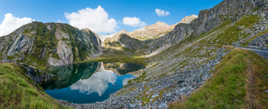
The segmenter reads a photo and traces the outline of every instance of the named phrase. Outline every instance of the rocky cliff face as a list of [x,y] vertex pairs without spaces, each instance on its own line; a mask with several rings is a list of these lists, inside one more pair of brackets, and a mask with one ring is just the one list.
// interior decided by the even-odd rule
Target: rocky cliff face
[[49,66],[60,66],[74,63],[91,57],[100,52],[100,47],[101,43],[98,37],[94,33],[89,30],[83,30],[81,31],[66,24],[52,23],[47,23],[33,22],[35,23],[28,24],[18,29],[14,32],[6,36],[0,38],[0,58],[2,62],[15,62],[24,63],[36,67],[43,69]]
[[[267,7],[268,1],[266,0],[224,0],[223,2],[213,8],[206,10],[202,10],[198,16],[198,18],[194,19],[191,23],[187,24],[188,23],[181,23],[177,24],[173,30],[165,35],[161,37],[154,39],[139,41],[141,45],[145,45],[146,47],[142,49],[145,54],[150,54],[155,52],[156,51],[163,50],[179,43],[189,37],[192,37],[199,36],[203,33],[205,33],[217,27],[222,24],[227,20],[230,20],[235,21],[245,15],[255,14],[263,17],[267,17],[268,15]],[[123,43],[129,41],[126,41],[121,38],[121,40],[119,44],[124,44],[124,47],[130,47],[129,43]],[[138,43],[135,45],[139,45]]]
[[183,24],[183,23],[176,25],[175,29],[171,32],[165,36],[160,38],[153,41],[149,41],[149,46],[151,51],[153,51],[160,48],[160,47],[164,47],[167,45],[173,45],[179,43],[183,40],[189,37],[199,36],[201,34],[209,31],[224,23],[227,19],[231,19],[233,21],[237,20],[243,16],[246,15],[253,14],[257,14],[264,17],[268,15],[267,10],[267,0],[224,0],[223,2],[213,8],[206,10],[202,10],[199,15],[197,19],[193,20],[190,24]]
[[258,13],[259,15],[263,14],[263,15],[267,14],[267,10],[266,12],[262,10],[266,10],[265,4],[266,4],[267,0],[224,0],[223,2],[213,8],[208,10],[204,10],[200,12],[198,19],[197,19],[191,23],[191,27],[196,31],[194,33],[198,35],[204,32],[206,32],[217,26],[227,19],[230,19],[234,21],[237,20],[242,17],[242,16],[251,14],[255,11],[259,10]]

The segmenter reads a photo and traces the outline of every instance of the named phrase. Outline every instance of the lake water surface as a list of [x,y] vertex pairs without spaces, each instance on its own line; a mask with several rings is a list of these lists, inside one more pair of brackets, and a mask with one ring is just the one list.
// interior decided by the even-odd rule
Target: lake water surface
[[104,70],[100,63],[83,63],[85,64],[81,64],[72,66],[65,66],[57,68],[53,68],[53,72],[57,74],[57,78],[53,81],[45,85],[44,88],[46,89],[46,93],[55,98],[61,100],[67,101],[73,103],[77,103],[81,104],[86,103],[93,103],[106,100],[106,99],[110,97],[110,95],[123,88],[125,82],[130,79],[134,78],[134,76],[130,74],[120,75],[108,70]]

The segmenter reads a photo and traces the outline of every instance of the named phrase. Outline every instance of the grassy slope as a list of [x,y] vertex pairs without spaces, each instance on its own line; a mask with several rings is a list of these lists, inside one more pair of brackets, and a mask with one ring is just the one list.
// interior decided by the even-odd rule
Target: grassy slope
[[[238,20],[239,21],[233,22],[228,19],[224,21],[221,25],[206,33],[204,33],[199,36],[195,36],[189,37],[180,43],[167,49],[159,54],[152,57],[146,59],[147,65],[146,69],[140,72],[140,77],[133,80],[129,81],[130,82],[129,86],[131,86],[131,84],[146,81],[151,79],[149,78],[160,78],[172,73],[178,71],[182,69],[187,69],[187,65],[188,66],[194,65],[198,67],[198,66],[206,64],[208,61],[216,58],[216,51],[224,47],[245,38],[249,36],[249,34],[243,34],[245,29],[253,28],[253,25],[261,19],[257,16],[251,15],[247,15]],[[150,99],[150,95],[145,94],[144,95],[142,91],[140,97],[143,102],[148,102],[148,99],[142,99],[146,97]],[[129,91],[135,90],[135,88],[127,87],[117,94],[123,94]],[[159,92],[161,93],[165,93],[166,88]],[[162,63],[168,63],[173,62],[173,64],[166,65]],[[195,61],[191,59],[198,59],[203,61]],[[177,109],[176,105],[172,108]],[[178,60],[180,61],[172,61],[174,60]],[[197,108],[196,106],[192,109]]]
[[241,18],[241,19],[236,22],[231,26],[225,30],[220,34],[215,37],[208,42],[216,44],[228,45],[232,44],[232,43],[240,40],[241,39],[245,38],[250,35],[248,34],[243,32],[243,29],[247,28],[250,29],[252,28],[254,24],[258,22],[260,18],[258,16],[252,15],[248,15],[250,16],[245,16]]
[[252,107],[254,107],[258,109],[267,108],[268,104],[268,96],[265,92],[266,89],[268,89],[268,67],[267,69],[268,62],[261,57],[254,53],[247,51],[236,49],[224,57],[220,64],[217,65],[214,72],[214,76],[209,80],[199,89],[190,96],[181,102],[175,103],[170,105],[169,109],[242,109]]
[[16,65],[3,63],[4,64],[0,64],[0,109],[62,109],[67,108],[69,107],[64,107],[60,105],[57,101],[51,98],[43,92],[43,91],[32,84],[32,81],[23,75],[23,70],[21,69],[17,66]]

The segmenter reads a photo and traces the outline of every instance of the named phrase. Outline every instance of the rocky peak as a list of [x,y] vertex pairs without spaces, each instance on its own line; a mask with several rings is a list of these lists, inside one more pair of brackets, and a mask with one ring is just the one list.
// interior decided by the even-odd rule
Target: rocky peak
[[140,40],[145,40],[158,38],[164,35],[170,31],[175,27],[173,26],[171,26],[163,22],[157,22],[157,23],[147,26],[141,28],[133,31],[134,32],[128,32],[125,30],[123,30],[110,36],[111,37],[106,38],[104,42],[113,42],[117,41],[122,37],[120,36],[126,35],[132,38]]
[[119,40],[121,35],[124,34],[129,34],[126,30],[122,30],[118,32],[110,35],[108,36],[104,36],[108,38],[105,38],[104,42],[111,42],[118,41]]
[[149,29],[155,28],[159,27],[157,28],[162,28],[167,27],[167,29],[170,25],[167,24],[163,22],[157,21],[159,22],[157,22],[154,24],[147,26],[143,27]]
[[141,28],[129,33],[130,36],[134,38],[140,39],[141,40],[145,40],[158,38],[165,34],[166,33],[172,30],[173,28],[173,26],[171,26],[163,22],[158,22],[155,24],[151,24],[153,25],[146,26],[142,28]]
[[190,16],[186,16],[177,24],[182,23],[189,24],[190,23],[194,20],[198,18],[198,16],[196,15],[192,15]]

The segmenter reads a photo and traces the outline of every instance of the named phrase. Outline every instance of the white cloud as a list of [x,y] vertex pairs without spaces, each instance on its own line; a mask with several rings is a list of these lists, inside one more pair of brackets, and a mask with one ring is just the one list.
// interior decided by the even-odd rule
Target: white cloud
[[80,29],[83,29],[88,28],[95,32],[100,33],[110,33],[114,32],[117,27],[117,23],[115,19],[109,17],[108,13],[100,6],[99,6],[95,9],[88,8],[79,10],[78,12],[66,13],[65,16],[69,23],[71,25]]
[[147,24],[139,19],[140,18],[134,17],[124,17],[123,20],[123,24],[126,25],[130,26],[135,27],[145,26]]
[[171,12],[160,9],[155,9],[155,14],[156,12],[157,16],[169,16],[171,14],[169,13]]
[[6,13],[4,19],[0,25],[0,37],[6,35],[7,35],[14,31],[20,27],[26,24],[30,23],[34,21],[32,18],[22,17],[24,18],[19,18],[12,15],[11,13],[7,13],[7,15]]

